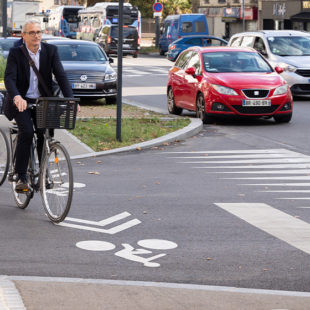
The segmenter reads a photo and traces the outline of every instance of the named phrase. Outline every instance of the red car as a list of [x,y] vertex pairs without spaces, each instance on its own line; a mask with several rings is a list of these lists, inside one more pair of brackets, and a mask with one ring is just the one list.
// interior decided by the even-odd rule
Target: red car
[[211,122],[212,116],[221,115],[231,115],[265,117],[273,117],[276,122],[281,123],[289,122],[292,116],[293,100],[289,86],[279,74],[284,70],[278,67],[274,70],[266,60],[254,49],[226,47],[193,47],[186,50],[179,55],[175,64],[169,71],[167,90],[169,113],[180,115],[183,109],[195,111],[197,116],[205,123]]

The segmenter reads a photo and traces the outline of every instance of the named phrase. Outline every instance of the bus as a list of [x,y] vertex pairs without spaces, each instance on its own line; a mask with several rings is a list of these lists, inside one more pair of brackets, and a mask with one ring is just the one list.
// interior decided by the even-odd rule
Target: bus
[[[118,14],[118,10],[119,2],[98,2],[94,6],[83,9],[78,12],[79,26],[76,37],[78,39],[84,40],[95,41],[103,27],[107,25],[111,25],[118,24],[119,17]],[[137,7],[132,6],[130,3],[124,3],[123,12],[123,21],[124,25],[136,27],[138,32],[139,38],[141,38],[141,14]]]
[[48,19],[48,25],[47,23],[46,33],[51,34],[57,36],[67,37],[72,39],[76,38],[76,34],[78,27],[78,11],[84,8],[83,6],[72,6],[67,5],[63,6],[60,6],[49,12]]

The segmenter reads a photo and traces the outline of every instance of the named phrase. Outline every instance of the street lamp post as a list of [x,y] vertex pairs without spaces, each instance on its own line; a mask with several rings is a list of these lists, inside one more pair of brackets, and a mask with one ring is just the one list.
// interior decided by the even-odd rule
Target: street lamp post
[[3,37],[6,37],[7,35],[7,0],[2,0],[2,23]]
[[118,16],[119,14],[118,23],[118,48],[117,52],[118,56],[118,60],[117,81],[117,117],[116,132],[116,136],[117,140],[121,142],[122,141],[121,136],[121,128],[122,106],[122,70],[123,38],[123,6],[124,0],[119,0],[119,5]]
[[243,33],[245,30],[245,26],[244,11],[244,0],[242,0],[242,25]]

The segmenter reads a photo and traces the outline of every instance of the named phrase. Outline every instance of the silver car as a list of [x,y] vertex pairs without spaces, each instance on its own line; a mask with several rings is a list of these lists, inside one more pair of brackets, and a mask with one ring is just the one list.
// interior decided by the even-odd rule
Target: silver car
[[285,30],[261,30],[263,31],[238,33],[232,36],[228,43],[228,46],[234,46],[251,47],[255,49],[268,59],[269,63],[275,68],[276,66],[281,67],[285,70],[281,75],[288,83],[292,91],[293,95],[310,95],[310,33],[301,31]]

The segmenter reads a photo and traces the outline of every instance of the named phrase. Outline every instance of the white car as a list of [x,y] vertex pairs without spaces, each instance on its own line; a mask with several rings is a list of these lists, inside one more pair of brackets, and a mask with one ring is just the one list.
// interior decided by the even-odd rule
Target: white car
[[281,75],[287,82],[291,89],[293,95],[310,95],[310,33],[301,31],[285,30],[261,30],[263,31],[251,32],[245,32],[236,34],[232,36],[228,43],[228,46],[243,47],[252,47],[262,54],[269,62],[274,67],[281,67],[285,70]]

